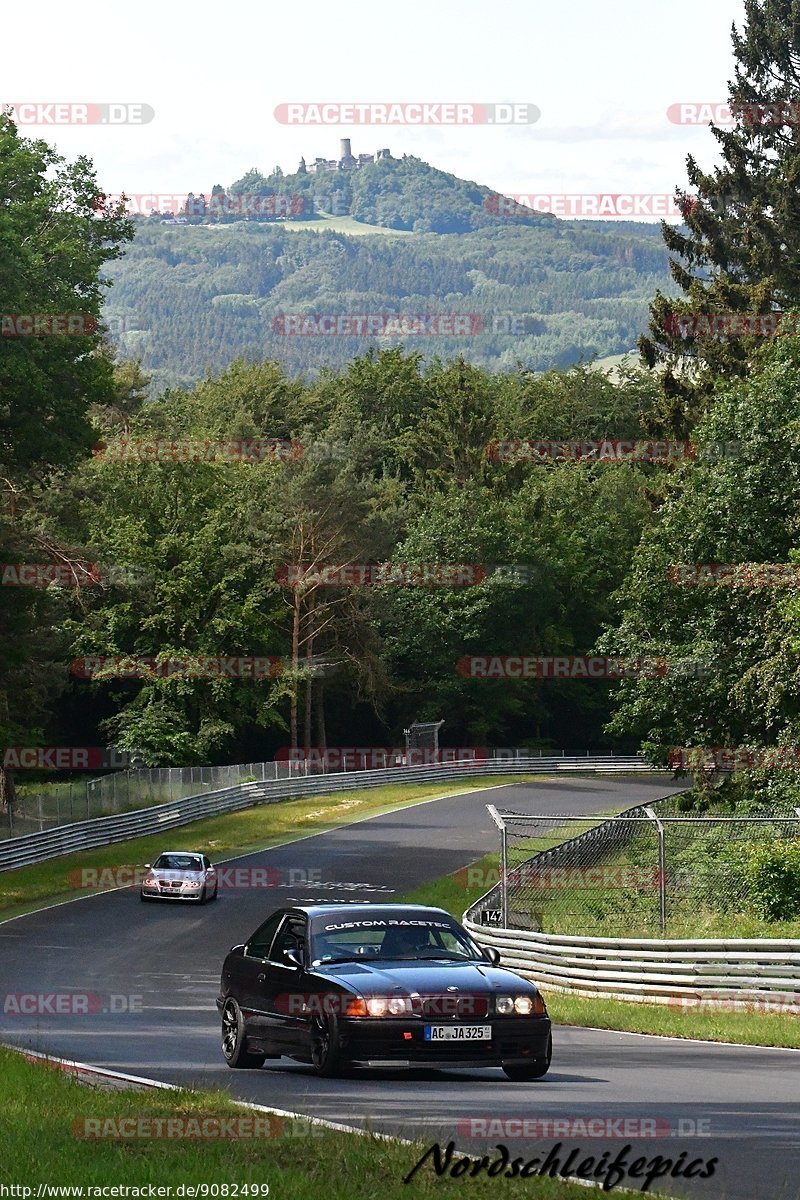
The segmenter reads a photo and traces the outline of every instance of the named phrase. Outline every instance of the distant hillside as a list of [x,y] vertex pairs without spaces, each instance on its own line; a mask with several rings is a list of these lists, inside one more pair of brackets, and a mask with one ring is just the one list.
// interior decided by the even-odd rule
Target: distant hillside
[[[216,184],[212,194],[195,195],[185,214],[196,224],[205,219],[232,223],[242,218],[237,204],[226,205],[226,199],[238,196],[293,197],[291,214],[294,221],[312,221],[322,212],[340,217],[350,216],[366,224],[410,232],[460,233],[508,223],[538,225],[551,223],[555,218],[520,207],[510,216],[497,215],[497,195],[489,188],[440,170],[413,156],[380,160],[357,169],[315,173],[307,172],[285,175],[279,171],[267,176],[253,168],[226,190]],[[266,214],[249,218],[264,223],[277,220],[284,214],[273,215],[268,204]],[[226,206],[234,210],[226,215]]]
[[[657,288],[672,291],[665,249],[656,225],[567,222],[542,214],[497,217],[484,201],[496,193],[409,159],[381,161],[356,171],[280,177],[249,172],[227,192],[305,195],[307,211],[288,220],[193,217],[188,225],[164,226],[155,217],[138,221],[136,237],[123,258],[108,268],[113,284],[105,311],[123,357],[140,357],[158,387],[170,384],[190,385],[209,371],[217,373],[236,358],[277,360],[290,372],[313,376],[323,367],[339,368],[372,345],[404,344],[430,358],[460,355],[491,370],[519,364],[534,371],[628,351],[646,324],[649,302]],[[297,335],[297,314],[435,314],[462,314],[469,336],[420,335],[322,336]],[[446,235],[425,231],[425,226],[460,224],[466,229]]]

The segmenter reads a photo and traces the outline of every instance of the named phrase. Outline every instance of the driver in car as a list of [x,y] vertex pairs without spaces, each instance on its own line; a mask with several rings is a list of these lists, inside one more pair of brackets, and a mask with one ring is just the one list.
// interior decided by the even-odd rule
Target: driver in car
[[410,927],[388,929],[383,941],[381,951],[381,958],[412,958],[430,946],[428,931]]

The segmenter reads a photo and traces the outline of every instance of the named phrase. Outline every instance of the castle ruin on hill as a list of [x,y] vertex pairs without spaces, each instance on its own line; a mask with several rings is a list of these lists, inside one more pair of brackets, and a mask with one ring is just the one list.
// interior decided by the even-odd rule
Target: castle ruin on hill
[[357,158],[351,153],[351,138],[341,138],[340,143],[340,158],[335,161],[317,157],[312,164],[307,165],[305,158],[301,158],[298,170],[298,174],[334,172],[360,169],[364,166],[382,159],[392,159],[389,148],[379,149],[375,155],[369,154],[359,154]]

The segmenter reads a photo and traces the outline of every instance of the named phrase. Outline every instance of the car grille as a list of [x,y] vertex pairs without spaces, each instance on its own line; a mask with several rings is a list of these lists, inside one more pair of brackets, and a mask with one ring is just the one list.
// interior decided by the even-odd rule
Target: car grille
[[488,1015],[489,1001],[487,996],[466,994],[462,995],[444,993],[439,995],[425,995],[413,999],[412,1004],[414,1012],[427,1019],[475,1018]]

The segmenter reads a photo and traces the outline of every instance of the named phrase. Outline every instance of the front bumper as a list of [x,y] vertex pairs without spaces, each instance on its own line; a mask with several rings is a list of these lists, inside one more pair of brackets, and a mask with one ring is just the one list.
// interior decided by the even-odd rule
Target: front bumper
[[[528,1017],[490,1018],[459,1022],[435,1020],[341,1018],[338,1023],[340,1048],[344,1057],[355,1066],[426,1066],[441,1068],[452,1066],[484,1067],[526,1063],[547,1058],[551,1027],[550,1018],[542,1016]],[[429,1024],[489,1024],[493,1034],[490,1040],[425,1041],[424,1027]]]
[[167,888],[161,889],[157,887],[146,887],[142,886],[141,891],[142,896],[151,899],[182,900],[192,902],[199,902],[202,896],[203,888],[193,889],[184,891],[183,888]]

